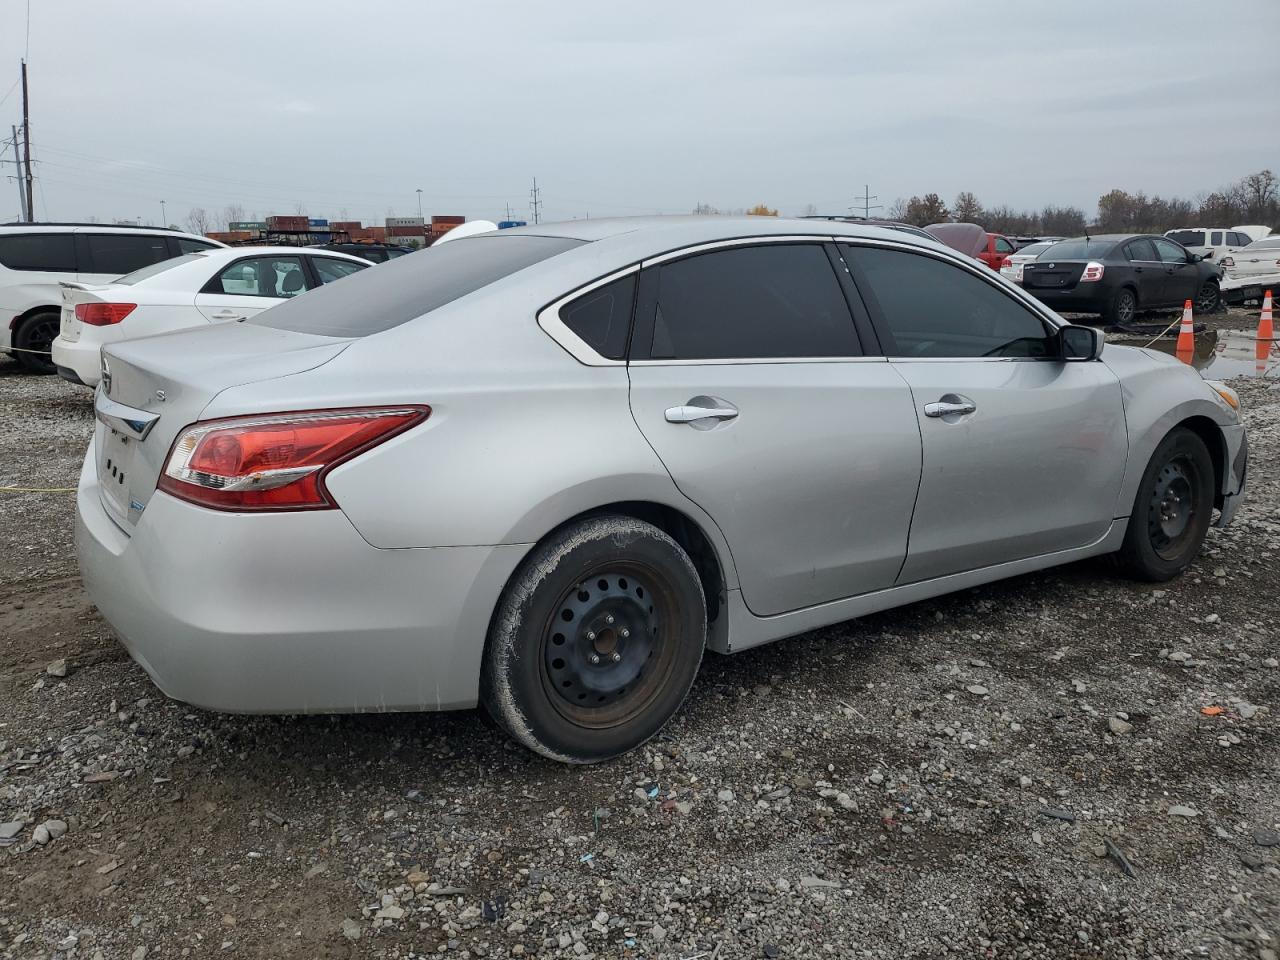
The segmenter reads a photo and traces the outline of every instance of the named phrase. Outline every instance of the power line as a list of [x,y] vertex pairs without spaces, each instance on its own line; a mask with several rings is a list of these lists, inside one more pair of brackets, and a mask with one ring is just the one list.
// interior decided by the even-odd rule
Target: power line
[[542,203],[540,199],[540,192],[535,175],[532,182],[530,206],[532,211],[533,221],[536,226],[540,221],[540,211]]
[[[870,218],[870,211],[882,209],[882,205],[878,204],[871,204],[871,200],[878,200],[878,195],[869,195],[869,185],[864,185],[864,194],[853,199],[861,201],[863,209],[863,218]],[[851,211],[856,208],[850,207]]]

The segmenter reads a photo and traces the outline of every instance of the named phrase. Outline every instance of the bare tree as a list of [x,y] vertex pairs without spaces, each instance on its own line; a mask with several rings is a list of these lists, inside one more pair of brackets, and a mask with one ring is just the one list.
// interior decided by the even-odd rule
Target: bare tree
[[189,211],[185,223],[190,232],[196,234],[207,234],[211,229],[213,224],[211,215],[202,207],[194,207]]
[[717,215],[721,212],[717,208],[710,204],[699,202],[691,212],[696,215]]
[[236,203],[226,205],[223,211],[223,219],[226,223],[229,229],[231,223],[243,221],[247,219],[243,205]]
[[909,203],[907,199],[899,197],[888,208],[886,212],[887,218],[896,221],[905,222],[906,220]]
[[818,213],[818,209],[816,205],[811,202],[804,207],[802,216],[809,217],[816,216]]

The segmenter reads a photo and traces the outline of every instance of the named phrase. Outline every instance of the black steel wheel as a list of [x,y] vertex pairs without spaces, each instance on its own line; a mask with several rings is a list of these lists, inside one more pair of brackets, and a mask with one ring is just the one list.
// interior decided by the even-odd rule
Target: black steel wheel
[[1164,581],[1178,575],[1194,560],[1204,540],[1211,519],[1215,490],[1212,460],[1203,440],[1188,428],[1178,428],[1171,432],[1156,449],[1143,476],[1118,559],[1122,568],[1134,578],[1151,581]]
[[16,353],[17,358],[22,365],[32,372],[50,374],[56,372],[51,356],[52,343],[59,333],[60,315],[57,310],[42,310],[33,314],[21,323],[14,332],[13,345],[18,349]]
[[595,517],[561,530],[534,550],[506,588],[490,633],[482,675],[482,700],[489,711],[515,739],[547,757],[574,763],[596,762],[628,751],[653,736],[679,707],[695,677],[706,640],[706,605],[698,573],[682,548],[659,528],[628,517]]
[[1218,310],[1221,297],[1219,285],[1211,281],[1206,281],[1200,288],[1197,294],[1195,305],[1196,311],[1200,313],[1211,313]]

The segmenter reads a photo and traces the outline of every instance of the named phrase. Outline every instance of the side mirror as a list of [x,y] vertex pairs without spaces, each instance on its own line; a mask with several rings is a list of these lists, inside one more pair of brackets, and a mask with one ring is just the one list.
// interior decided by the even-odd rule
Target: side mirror
[[1058,330],[1059,348],[1059,357],[1065,361],[1091,361],[1099,359],[1105,340],[1102,331],[1096,328],[1082,325],[1065,325]]

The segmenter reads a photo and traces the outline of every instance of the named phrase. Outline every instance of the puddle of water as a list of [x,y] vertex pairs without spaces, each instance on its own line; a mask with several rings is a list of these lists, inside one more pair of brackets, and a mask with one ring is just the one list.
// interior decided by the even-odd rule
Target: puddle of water
[[[1247,331],[1228,330],[1211,332],[1207,335],[1198,335],[1196,339],[1196,351],[1191,364],[1207,378],[1222,380],[1238,377],[1263,377],[1280,380],[1280,354],[1274,350],[1264,359],[1257,359],[1257,343],[1254,333]],[[1175,351],[1176,339],[1164,338],[1151,345],[1151,349],[1159,350],[1172,355]]]

